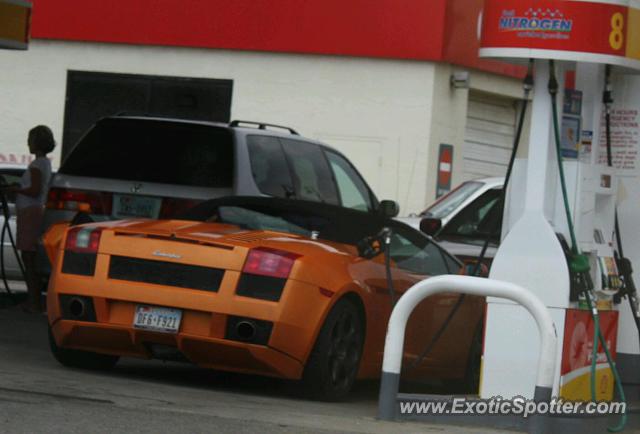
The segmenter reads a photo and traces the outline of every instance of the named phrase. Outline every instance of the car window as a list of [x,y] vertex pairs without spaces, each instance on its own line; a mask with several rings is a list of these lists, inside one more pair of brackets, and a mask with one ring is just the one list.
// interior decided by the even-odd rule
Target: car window
[[296,140],[284,139],[280,139],[291,171],[291,175],[295,192],[295,197],[299,199],[339,205],[338,194],[327,161],[319,146],[309,143]]
[[[179,217],[180,219],[198,221],[212,221],[236,224],[240,224],[246,226],[250,224],[262,229],[269,228],[273,231],[276,226],[285,232],[300,233],[293,230],[302,227],[308,236],[313,232],[318,239],[330,241],[355,246],[365,238],[377,234],[388,222],[376,214],[346,208],[341,206],[320,204],[316,201],[306,201],[268,197],[229,196],[201,203]],[[234,214],[220,214],[220,209],[234,207]],[[248,220],[247,216],[256,216],[258,212],[266,217],[258,217],[254,220]],[[248,210],[243,215],[239,209]],[[273,223],[277,220],[288,224]]]
[[204,125],[152,120],[130,119],[107,119],[100,122],[77,144],[63,163],[59,171],[64,174],[112,179],[217,188],[232,188],[234,167],[233,140],[231,134],[227,129]]
[[390,256],[398,268],[417,274],[434,276],[436,275],[449,274],[450,270],[443,256],[443,252],[432,242],[426,237],[411,228],[397,226],[392,228],[392,233],[390,249]]
[[441,198],[421,213],[419,214],[422,216],[443,219],[454,211],[466,200],[474,193],[484,185],[480,182],[473,181],[469,181],[461,184],[456,188]]
[[445,252],[441,252],[443,256],[446,266],[448,273],[446,274],[457,274],[459,273],[462,265],[449,254]]
[[305,236],[310,236],[310,231],[293,223],[289,219],[276,215],[271,215],[254,210],[248,209],[246,207],[232,206],[224,206],[218,208],[217,213],[213,221],[224,222],[224,223],[236,225],[245,229],[254,230],[262,230],[277,231]]
[[[22,176],[23,170],[16,172],[15,170],[3,171],[0,170],[0,179],[2,184],[6,185],[19,184]],[[14,204],[16,199],[16,192],[6,192],[5,195],[8,203]]]
[[443,237],[451,237],[471,239],[484,239],[491,233],[495,239],[499,238],[501,230],[502,211],[501,207],[496,206],[501,196],[501,189],[492,189],[484,193],[457,214],[443,229],[438,236]]
[[247,141],[250,157],[252,173],[257,186],[261,193],[272,196],[286,198],[292,196],[294,192],[292,180],[280,141],[276,137],[272,137],[259,135],[247,136]]
[[342,206],[363,211],[368,211],[372,209],[371,199],[369,191],[366,185],[362,179],[346,159],[334,152],[329,151],[325,151],[328,160],[334,175],[338,188]]

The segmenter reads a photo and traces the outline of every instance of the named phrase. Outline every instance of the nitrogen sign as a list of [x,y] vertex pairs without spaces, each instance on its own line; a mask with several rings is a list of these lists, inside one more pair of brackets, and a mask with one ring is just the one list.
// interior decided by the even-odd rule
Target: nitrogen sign
[[631,68],[640,69],[640,10],[630,6],[629,0],[588,1],[578,0],[486,0],[483,15],[480,56],[485,57],[518,58],[549,58],[564,60],[606,63]]

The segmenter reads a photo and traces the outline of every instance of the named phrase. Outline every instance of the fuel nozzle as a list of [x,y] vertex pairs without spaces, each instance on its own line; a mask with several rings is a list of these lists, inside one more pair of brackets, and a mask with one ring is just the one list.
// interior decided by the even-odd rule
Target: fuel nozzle
[[524,80],[523,84],[524,92],[525,90],[525,94],[527,97],[532,90],[533,90],[534,86],[534,71],[535,61],[534,59],[530,59],[529,61],[527,73]]
[[605,65],[605,85],[603,95],[603,103],[608,111],[610,110],[610,106],[614,103],[613,94],[613,87],[611,81],[611,65]]
[[557,96],[557,95],[559,91],[559,84],[556,75],[555,68],[555,64],[554,60],[550,60],[549,62],[550,70],[550,74],[549,78],[548,87],[549,92],[552,96],[553,97]]

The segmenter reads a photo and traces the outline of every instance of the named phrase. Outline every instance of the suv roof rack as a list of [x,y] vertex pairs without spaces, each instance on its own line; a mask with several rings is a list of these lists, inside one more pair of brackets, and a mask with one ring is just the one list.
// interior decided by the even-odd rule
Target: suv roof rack
[[260,122],[247,121],[241,120],[234,120],[229,123],[229,127],[237,127],[242,126],[239,124],[243,124],[257,126],[258,129],[265,130],[268,128],[266,127],[282,129],[289,131],[293,135],[300,135],[297,131],[292,128],[284,126],[279,125]]

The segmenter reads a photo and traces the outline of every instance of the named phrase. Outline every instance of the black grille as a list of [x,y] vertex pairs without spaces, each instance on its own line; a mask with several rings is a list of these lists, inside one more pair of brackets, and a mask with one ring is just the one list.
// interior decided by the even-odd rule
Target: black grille
[[224,274],[224,270],[199,266],[180,264],[170,262],[149,260],[118,256],[112,256],[110,260],[109,278],[114,279],[147,283],[208,291],[217,292],[221,283]]
[[271,301],[279,301],[286,283],[287,279],[243,273],[240,279],[235,294],[243,296]]
[[65,251],[63,259],[62,270],[63,273],[89,276],[94,276],[97,254],[89,253],[79,253],[71,251]]

